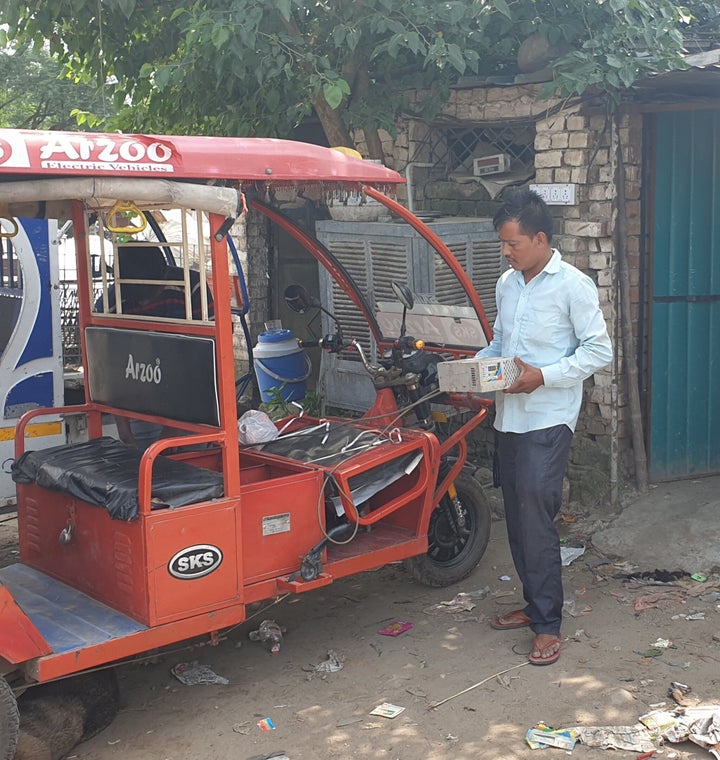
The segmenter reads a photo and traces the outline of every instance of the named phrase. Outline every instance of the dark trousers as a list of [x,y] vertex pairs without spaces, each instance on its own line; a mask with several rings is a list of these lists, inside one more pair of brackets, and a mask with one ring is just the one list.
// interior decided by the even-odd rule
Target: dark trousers
[[531,628],[537,634],[559,634],[563,607],[563,594],[559,537],[554,522],[562,501],[562,487],[573,433],[565,424],[552,427],[525,433],[498,433],[499,476],[502,488],[508,536],[513,561],[521,583],[526,604],[525,613],[532,621]]

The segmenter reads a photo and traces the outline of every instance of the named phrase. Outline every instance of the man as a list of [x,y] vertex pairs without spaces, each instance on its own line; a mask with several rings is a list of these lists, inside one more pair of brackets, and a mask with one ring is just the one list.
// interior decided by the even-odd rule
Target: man
[[560,253],[551,247],[553,221],[545,202],[535,193],[525,189],[515,194],[496,214],[493,221],[502,245],[502,253],[511,268],[502,275],[496,287],[497,315],[492,343],[477,356],[513,357],[520,372],[518,379],[496,398],[497,456],[511,553],[523,590],[526,607],[495,617],[490,624],[499,631],[529,626],[535,634],[529,661],[536,665],[547,665],[559,659],[561,646],[560,632],[563,598],[559,536],[553,523],[562,502],[562,486],[572,438],[581,405],[583,381],[612,360],[612,348],[598,300],[597,288],[590,278],[562,259]]

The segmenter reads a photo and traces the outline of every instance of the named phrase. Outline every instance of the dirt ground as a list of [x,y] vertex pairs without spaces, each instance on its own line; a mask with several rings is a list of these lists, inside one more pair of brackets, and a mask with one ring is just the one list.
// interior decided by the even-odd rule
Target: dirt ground
[[[527,629],[499,633],[487,625],[493,615],[521,605],[502,520],[494,521],[490,545],[483,561],[467,581],[447,589],[430,589],[415,583],[398,564],[339,581],[325,589],[281,600],[226,635],[219,645],[167,651],[145,664],[120,667],[122,709],[110,728],[76,747],[70,757],[88,760],[182,760],[266,757],[281,750],[291,760],[417,760],[514,759],[538,755],[524,741],[526,731],[541,720],[552,727],[630,725],[659,703],[675,706],[667,694],[672,681],[681,681],[707,703],[720,704],[720,642],[720,638],[719,577],[711,575],[704,584],[689,582],[674,586],[631,583],[615,576],[629,571],[618,557],[613,565],[593,550],[590,537],[599,515],[570,513],[560,527],[568,546],[587,545],[586,553],[564,569],[566,605],[562,659],[547,668],[525,665],[532,637]],[[184,685],[170,673],[174,664],[196,660],[230,681],[227,685]],[[247,637],[263,619],[274,619],[287,629],[280,653],[274,655]],[[15,521],[0,515],[0,564],[15,560]],[[476,592],[488,588],[490,593],[465,612],[437,606],[463,592]],[[664,746],[659,758],[710,758],[710,754],[692,743]],[[637,756],[639,752],[605,750],[577,744],[572,754],[590,760]],[[393,720],[368,714],[384,701],[406,708]],[[344,663],[341,671],[326,673],[313,670],[332,652]],[[395,638],[377,632],[394,621],[409,621],[413,627]],[[431,710],[428,706],[474,686],[471,690]],[[659,637],[671,641],[670,648],[650,650]],[[270,718],[276,729],[263,731],[257,722]],[[704,619],[687,619],[687,615],[704,611]],[[547,749],[543,757],[565,752],[561,749]]]

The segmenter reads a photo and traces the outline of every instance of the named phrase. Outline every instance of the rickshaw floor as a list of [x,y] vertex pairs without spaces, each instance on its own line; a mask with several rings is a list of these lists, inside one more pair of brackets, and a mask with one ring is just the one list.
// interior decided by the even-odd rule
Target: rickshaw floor
[[55,653],[61,653],[97,644],[145,630],[146,626],[122,614],[63,583],[25,565],[18,563],[0,569],[0,582],[6,585],[21,609],[34,625]]
[[400,547],[405,543],[409,543],[417,540],[417,534],[412,530],[384,523],[378,523],[368,527],[360,526],[358,531],[353,540],[343,543],[349,537],[341,535],[337,538],[338,543],[328,543],[328,562],[339,561],[362,555],[368,555],[374,552],[388,549],[392,547]]

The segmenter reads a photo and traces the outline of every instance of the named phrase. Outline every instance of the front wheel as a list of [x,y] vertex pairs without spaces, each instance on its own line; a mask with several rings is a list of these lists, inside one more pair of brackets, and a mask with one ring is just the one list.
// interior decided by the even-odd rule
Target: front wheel
[[444,587],[464,579],[474,570],[484,554],[489,541],[491,525],[491,511],[487,497],[481,484],[473,478],[461,474],[455,482],[455,487],[464,525],[458,522],[457,508],[446,494],[432,513],[428,530],[428,553],[405,560],[405,567],[412,577],[426,585],[434,587]]
[[16,700],[12,690],[6,679],[0,676],[0,760],[11,760],[14,756],[18,738],[19,728],[19,714]]

